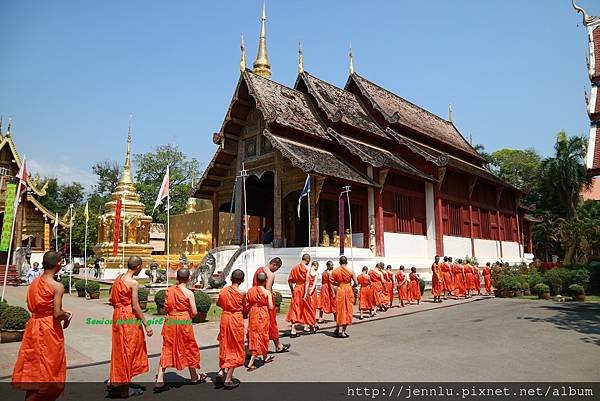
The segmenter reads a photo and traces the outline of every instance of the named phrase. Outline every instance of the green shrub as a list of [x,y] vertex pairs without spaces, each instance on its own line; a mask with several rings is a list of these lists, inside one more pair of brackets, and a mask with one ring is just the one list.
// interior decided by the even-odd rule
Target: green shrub
[[86,292],[89,294],[99,292],[100,288],[99,284],[95,281],[88,281],[86,286],[85,287]]
[[493,287],[499,290],[504,290],[509,288],[510,278],[511,277],[505,274],[500,274],[496,276],[495,284],[494,282]]
[[79,292],[81,291],[85,291],[85,280],[77,280],[74,285],[75,289]]
[[530,270],[527,276],[527,280],[528,282],[529,288],[535,288],[536,285],[540,283],[544,283],[544,276],[538,271],[534,269],[530,269]]
[[1,327],[2,317],[5,310],[6,312],[6,308],[7,310],[9,306],[6,300],[2,300],[4,301],[0,302],[0,325]]
[[590,274],[588,270],[580,267],[578,268],[567,269],[566,274],[565,273],[566,278],[564,283],[564,287],[569,287],[573,284],[581,285],[584,289],[589,288],[590,278]]
[[139,287],[138,290],[138,300],[141,302],[147,302],[149,293],[149,291],[147,288],[143,287]]
[[526,291],[530,290],[530,287],[528,281],[524,281],[521,283],[522,289],[522,290]]
[[4,311],[2,315],[1,328],[9,330],[23,330],[30,318],[29,312],[25,309],[19,306],[8,306]]
[[280,292],[274,291],[274,301],[275,305],[280,305],[282,303],[283,299],[282,294]]
[[534,287],[534,291],[536,294],[549,293],[550,291],[550,287],[547,285],[543,283],[539,283]]
[[521,282],[519,277],[515,275],[512,276],[508,278],[508,289],[514,291],[520,291],[522,288]]
[[158,308],[159,307],[164,307],[166,295],[166,291],[164,290],[159,290],[154,296],[154,300]]
[[578,284],[572,284],[568,287],[568,291],[571,296],[584,295],[585,295],[585,290],[583,286]]
[[590,274],[589,293],[600,293],[600,261],[591,261],[586,268]]
[[419,279],[419,284],[421,297],[424,293],[426,284],[424,280],[423,279]]
[[194,297],[196,305],[197,311],[207,313],[212,305],[212,301],[210,297],[204,292],[199,290],[194,292]]
[[544,282],[550,286],[551,291],[552,295],[557,295],[562,294],[565,283],[568,278],[568,271],[564,268],[554,268],[547,271],[544,275]]
[[65,292],[69,293],[69,277],[67,276],[63,277],[62,277],[60,281],[64,288]]

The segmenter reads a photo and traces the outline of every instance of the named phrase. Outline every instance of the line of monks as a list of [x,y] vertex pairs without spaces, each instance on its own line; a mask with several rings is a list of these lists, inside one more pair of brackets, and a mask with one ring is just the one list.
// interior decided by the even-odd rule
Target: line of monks
[[[407,278],[402,265],[397,273],[392,273],[392,267],[379,262],[372,271],[365,266],[358,278],[349,266],[346,256],[340,256],[338,268],[328,261],[321,278],[321,290],[317,292],[318,264],[306,253],[300,262],[292,268],[288,278],[292,299],[286,319],[290,324],[291,338],[298,337],[297,325],[302,325],[304,334],[315,334],[324,314],[334,314],[336,325],[334,337],[348,338],[347,328],[352,322],[356,289],[358,288],[360,320],[365,312],[372,316],[393,306],[394,288],[397,292],[400,306],[421,300],[420,278],[413,266]],[[222,310],[219,334],[219,371],[214,382],[216,388],[234,389],[241,383],[233,377],[235,369],[244,365],[249,352],[248,372],[275,360],[268,352],[269,341],[273,341],[276,353],[287,352],[291,346],[280,342],[273,289],[276,271],[282,266],[281,258],[275,258],[255,272],[251,288],[246,293],[239,289],[245,278],[242,270],[234,270],[231,275],[231,284],[220,291],[217,304]],[[64,263],[62,254],[48,251],[43,257],[43,274],[32,282],[27,293],[27,305],[33,316],[27,324],[12,376],[13,387],[26,391],[25,400],[53,400],[62,394],[66,377],[66,361],[63,330],[68,328],[73,313],[62,308],[63,285],[54,279]],[[142,259],[134,255],[127,261],[128,270],[117,278],[111,288],[109,301],[113,307],[110,376],[108,380],[109,395],[125,398],[143,392],[139,387],[130,386],[133,377],[149,371],[145,337],[154,335],[138,303],[138,283],[135,278],[142,270]],[[163,343],[154,392],[160,392],[170,389],[163,380],[166,368],[189,369],[192,384],[205,382],[208,376],[197,371],[200,367],[200,353],[191,322],[197,312],[192,291],[186,287],[191,273],[186,267],[177,271],[177,283],[167,289],[165,303],[166,318],[162,331]],[[435,303],[448,296],[467,297],[476,291],[480,294],[480,276],[478,267],[445,257],[442,263],[436,255],[432,268],[432,292]],[[492,292],[489,262],[482,272],[487,293]],[[244,330],[244,312],[248,313],[248,331]]]

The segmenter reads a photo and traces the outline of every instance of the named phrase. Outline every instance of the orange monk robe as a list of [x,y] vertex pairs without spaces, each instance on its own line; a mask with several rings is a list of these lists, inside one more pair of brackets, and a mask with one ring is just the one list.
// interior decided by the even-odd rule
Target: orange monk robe
[[466,293],[466,288],[464,279],[463,274],[463,268],[458,264],[453,264],[452,268],[454,287],[454,295],[459,296],[464,296]]
[[420,285],[420,281],[416,273],[411,272],[409,275],[410,281],[408,292],[409,301],[416,301],[421,299]]
[[449,292],[453,291],[453,283],[451,271],[451,266],[450,264],[446,262],[441,262],[440,267],[442,278],[443,289],[445,292]]
[[390,271],[386,270],[384,274],[385,282],[385,286],[387,304],[393,301],[393,280],[394,274]]
[[379,271],[375,270],[369,270],[369,276],[371,280],[373,292],[374,303],[376,306],[380,306],[385,305],[386,301],[386,295],[384,291],[384,286],[381,280],[382,280]]
[[332,292],[329,284],[333,284],[331,280],[331,273],[327,270],[322,273],[321,280],[322,281],[321,288],[319,296],[320,304],[320,310],[324,313],[335,313],[335,298]]
[[480,272],[478,268],[475,266],[473,266],[473,280],[474,290],[478,292],[479,293],[481,289],[480,280],[481,280],[480,276]]
[[287,321],[291,323],[300,323],[305,324],[302,319],[303,315],[302,311],[303,307],[306,276],[308,272],[307,266],[302,263],[299,263],[292,268],[287,281],[295,284],[292,293],[292,299],[286,318]]
[[217,339],[220,345],[219,352],[219,368],[223,369],[234,368],[244,365],[246,355],[244,347],[244,322],[242,310],[244,295],[232,286],[228,286],[221,290],[217,301],[217,305],[222,308],[219,332]]
[[352,324],[354,305],[354,292],[351,284],[353,275],[349,270],[339,266],[332,271],[332,280],[338,287],[336,293],[336,325],[341,326]]
[[359,310],[366,311],[370,311],[374,308],[373,301],[373,291],[371,286],[371,282],[370,278],[368,274],[363,273],[358,276],[357,280],[360,287],[359,298]]
[[483,268],[483,270],[482,274],[484,279],[484,283],[485,289],[487,293],[491,293],[491,287],[492,289],[491,280],[491,269],[487,266]]
[[191,320],[191,309],[189,299],[180,287],[176,285],[168,288],[166,292],[165,303],[165,311],[167,315],[162,330],[163,343],[160,360],[160,367],[165,368],[171,367],[181,371],[185,368],[200,368],[200,355]]
[[[277,313],[276,308],[268,310],[269,316],[269,340],[279,340],[279,330],[277,320]],[[257,276],[261,272],[266,272],[266,267],[261,267],[257,269],[253,278],[253,285],[254,287],[258,286]],[[272,292],[273,301],[274,300],[274,296]]]
[[248,338],[249,350],[254,356],[261,355],[265,355],[268,353],[269,333],[269,315],[268,302],[269,296],[262,287],[255,286],[249,289],[246,296],[247,305],[249,309]]
[[409,299],[408,291],[409,285],[408,281],[404,282],[405,278],[405,276],[404,272],[400,271],[396,273],[396,279],[398,296],[400,300],[404,301],[408,301]]
[[[313,292],[309,295],[307,299],[302,302],[301,322],[306,325],[313,326],[316,324],[316,312],[315,305],[317,294],[316,287]],[[309,279],[309,292],[312,287],[316,279],[317,275],[311,275]]]
[[473,290],[475,286],[474,285],[473,269],[471,265],[470,264],[466,264],[464,268],[465,274],[465,286],[467,290]]
[[32,282],[27,291],[27,306],[33,317],[27,322],[17,358],[13,368],[12,383],[15,388],[26,390],[35,390],[40,395],[52,399],[58,397],[63,391],[66,378],[66,361],[63,331],[60,320],[54,319],[54,298],[55,290],[43,277],[38,277]]
[[123,280],[123,275],[120,275],[113,283],[110,293],[110,304],[114,307],[112,326],[112,346],[110,370],[110,377],[109,381],[112,386],[118,386],[130,383],[134,376],[147,372],[149,369],[147,352],[144,329],[142,324],[137,323],[138,318],[134,314],[132,310],[132,289],[127,286]]
[[440,268],[441,268],[439,264],[433,263],[431,268],[432,272],[432,288],[431,292],[434,297],[439,297],[442,295],[443,287],[443,283],[442,285],[443,280],[440,273]]

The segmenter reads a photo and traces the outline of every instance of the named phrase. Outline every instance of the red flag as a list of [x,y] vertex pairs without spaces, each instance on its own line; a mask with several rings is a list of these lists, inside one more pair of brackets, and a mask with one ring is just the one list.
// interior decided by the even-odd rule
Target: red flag
[[118,245],[120,240],[121,212],[122,204],[122,200],[118,198],[115,210],[114,228],[113,233],[114,233],[113,238],[113,249],[112,256],[116,256],[118,253]]
[[155,203],[153,210],[154,210],[158,207],[162,200],[168,196],[169,196],[169,188],[170,184],[169,171],[169,166],[167,165],[166,171]]
[[28,174],[26,166],[26,160],[24,159],[17,174],[16,178],[20,179],[19,180],[19,192],[17,195],[16,199],[20,199],[23,193],[26,192],[27,188],[27,182]]
[[338,204],[339,208],[339,221],[338,227],[339,233],[340,251],[340,255],[344,254],[345,227],[345,209],[344,198],[340,193]]

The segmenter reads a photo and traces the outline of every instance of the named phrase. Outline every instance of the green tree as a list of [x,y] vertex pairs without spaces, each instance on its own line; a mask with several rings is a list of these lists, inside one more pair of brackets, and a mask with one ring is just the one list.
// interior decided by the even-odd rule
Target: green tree
[[562,131],[558,134],[554,148],[555,152],[554,157],[547,158],[542,161],[540,171],[541,184],[540,188],[542,205],[545,209],[569,220],[576,217],[582,189],[591,185],[591,179],[587,174],[584,162],[587,142],[585,138],[577,136],[569,137]]
[[513,149],[502,149],[491,153],[492,162],[491,166],[493,171],[501,178],[523,191],[527,194],[521,199],[523,203],[529,205],[539,203],[539,177],[541,162],[541,158],[534,149],[527,149],[523,150]]
[[154,222],[166,223],[166,200],[153,212],[154,204],[164,177],[166,166],[170,165],[170,194],[171,214],[179,214],[184,212],[190,188],[191,177],[198,173],[199,164],[196,159],[188,160],[184,153],[174,144],[159,145],[154,151],[143,154],[135,154],[134,159],[136,167],[135,179],[137,188],[140,195],[140,199],[145,205],[146,214],[151,215]]
[[549,213],[542,213],[542,222],[536,224],[533,228],[533,243],[536,253],[542,253],[545,261],[549,261],[552,254],[555,254],[559,247],[559,226],[557,218]]
[[489,164],[492,160],[492,156],[485,150],[485,146],[482,144],[475,144],[477,145],[473,145],[473,147],[481,157],[482,156]]
[[52,212],[58,212],[60,216],[64,216],[67,212],[71,203],[75,208],[85,203],[86,196],[83,185],[77,182],[75,182],[68,184],[59,184],[57,178],[47,178],[44,180],[48,182],[45,196],[39,198],[40,202],[49,210]]
[[97,177],[97,183],[92,188],[92,194],[96,195],[103,198],[108,201],[117,184],[121,169],[121,167],[117,162],[105,160],[105,161],[96,162],[92,167],[92,171]]

